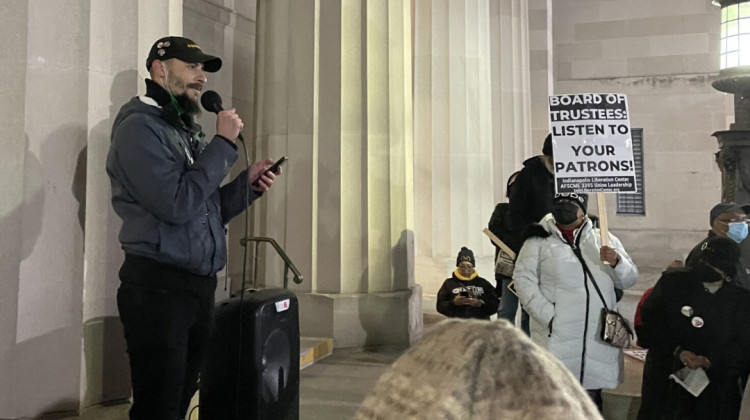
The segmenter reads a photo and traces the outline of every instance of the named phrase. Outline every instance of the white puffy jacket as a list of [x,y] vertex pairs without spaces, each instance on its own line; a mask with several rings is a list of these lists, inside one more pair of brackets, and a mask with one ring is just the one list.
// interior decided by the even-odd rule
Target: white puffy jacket
[[[622,380],[623,350],[602,342],[597,336],[600,312],[603,304],[590,279],[584,284],[585,277],[582,265],[556,226],[552,215],[548,214],[540,222],[542,228],[551,235],[545,237],[532,237],[526,240],[518,256],[513,274],[516,290],[523,307],[530,315],[530,330],[532,340],[548,350],[562,361],[581,382],[585,389],[615,388]],[[616,303],[615,288],[626,289],[634,285],[638,277],[638,270],[618,239],[610,234],[610,247],[617,251],[620,260],[614,268],[602,263],[600,256],[601,239],[599,229],[593,229],[589,219],[575,233],[585,261],[596,281],[609,308],[613,309]]]

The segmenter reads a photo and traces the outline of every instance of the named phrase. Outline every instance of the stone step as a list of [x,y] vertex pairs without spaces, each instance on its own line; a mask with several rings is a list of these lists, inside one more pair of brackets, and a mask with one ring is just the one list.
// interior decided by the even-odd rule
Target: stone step
[[300,342],[300,370],[301,370],[329,356],[333,353],[333,339],[328,337],[301,337]]

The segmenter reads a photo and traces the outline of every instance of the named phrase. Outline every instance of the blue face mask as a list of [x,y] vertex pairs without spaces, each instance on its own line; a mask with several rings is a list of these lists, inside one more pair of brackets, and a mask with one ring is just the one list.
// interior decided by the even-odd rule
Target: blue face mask
[[727,224],[728,226],[727,237],[728,237],[738,243],[742,242],[748,235],[748,227],[747,223],[743,222],[731,222]]

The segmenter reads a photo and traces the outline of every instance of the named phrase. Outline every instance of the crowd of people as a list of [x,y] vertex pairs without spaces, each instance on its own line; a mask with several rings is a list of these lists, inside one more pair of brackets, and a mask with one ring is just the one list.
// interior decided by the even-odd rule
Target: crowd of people
[[[487,227],[516,254],[511,271],[507,270],[507,253],[496,244],[495,287],[476,274],[473,254],[465,247],[461,249],[453,276],[445,281],[438,294],[437,310],[448,317],[488,320],[500,300],[497,318],[517,325],[535,343],[561,362],[598,409],[602,411],[602,388],[616,388],[623,380],[623,346],[602,340],[603,314],[614,310],[624,290],[634,286],[638,279],[638,269],[617,237],[609,232],[604,241],[595,216],[588,216],[588,195],[581,193],[555,193],[550,136],[544,142],[543,154],[526,160],[523,169],[510,177],[506,186],[509,203],[498,204]],[[639,347],[648,349],[643,371],[642,398],[638,419],[737,419],[741,410],[750,419],[750,391],[743,402],[750,366],[750,256],[743,256],[739,245],[747,238],[750,206],[724,202],[718,204],[709,211],[710,232],[690,252],[684,262],[677,260],[668,265],[654,287],[644,293],[636,311],[635,326]],[[693,386],[702,377],[705,383],[698,390],[679,383],[687,374]],[[471,264],[463,264],[466,255],[470,255]],[[482,290],[466,297],[468,290]]]
[[[639,271],[616,235],[601,231],[588,213],[588,195],[581,193],[555,193],[552,138],[546,137],[541,155],[529,158],[507,184],[509,204],[497,207],[488,226],[516,257],[508,266],[506,250],[496,252],[506,263],[496,265],[495,285],[478,275],[473,251],[463,246],[457,255],[456,268],[437,293],[437,311],[453,319],[443,323],[402,356],[381,379],[358,413],[358,419],[394,418],[394,414],[423,419],[477,418],[601,419],[603,388],[615,388],[623,379],[623,345],[602,339],[603,323],[616,307],[620,292],[635,285]],[[244,124],[234,109],[217,111],[216,134],[210,142],[194,119],[207,73],[219,71],[222,59],[204,53],[196,43],[183,37],[165,37],[154,42],[146,60],[146,93],[124,104],[115,119],[106,167],[112,185],[112,206],[122,221],[119,239],[125,252],[117,301],[126,339],[132,377],[133,398],[130,419],[183,418],[197,385],[213,326],[216,274],[226,263],[225,225],[270,189],[281,170],[270,172],[271,159],[260,160],[228,183],[221,185],[238,156],[236,143]],[[684,263],[675,260],[641,300],[635,322],[640,345],[647,348],[639,419],[733,419],[750,408],[742,399],[750,368],[750,255],[743,256],[739,244],[747,239],[749,206],[722,202],[709,211],[709,236],[694,247]],[[687,374],[704,381],[700,389],[688,389],[669,378]],[[520,329],[513,326],[520,308]],[[496,314],[501,322],[487,323]]]

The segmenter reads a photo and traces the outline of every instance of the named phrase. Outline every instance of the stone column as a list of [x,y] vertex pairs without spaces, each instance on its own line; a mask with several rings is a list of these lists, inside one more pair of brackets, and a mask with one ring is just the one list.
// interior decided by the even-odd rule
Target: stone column
[[415,0],[415,82],[416,199],[417,226],[418,278],[432,280],[430,293],[436,293],[442,279],[448,276],[455,265],[455,256],[463,245],[472,249],[477,257],[480,275],[491,278],[494,249],[481,231],[486,226],[496,202],[505,200],[505,181],[512,172],[520,168],[530,133],[530,96],[528,73],[528,35],[526,2],[518,0]]
[[2,113],[9,139],[2,167],[7,180],[2,209],[3,240],[0,255],[3,273],[0,333],[0,418],[35,417],[45,412],[75,412],[86,406],[108,400],[126,399],[130,394],[127,361],[115,301],[117,270],[123,257],[116,240],[119,223],[109,205],[109,184],[104,168],[112,120],[118,108],[142,87],[145,58],[151,42],[169,30],[181,29],[181,25],[169,25],[171,11],[182,3],[175,0],[155,4],[141,0],[119,0],[111,2],[49,1],[36,0],[3,2],[4,38],[9,44],[4,53],[6,66],[12,75]]
[[[526,158],[541,152],[531,150],[532,130],[532,92],[530,56],[535,54],[530,48],[529,12],[527,0],[491,0],[490,6],[491,60],[493,129],[492,133],[493,157],[493,175],[496,182],[494,189],[496,202],[505,200],[505,187],[508,177],[515,171],[522,168],[521,164]],[[541,151],[543,136],[537,140]]]
[[555,77],[554,58],[554,47],[552,21],[553,5],[552,0],[505,0],[513,3],[515,9],[520,12],[522,17],[525,13],[528,36],[527,47],[529,83],[531,106],[530,114],[532,130],[532,138],[527,140],[524,157],[528,157],[540,154],[544,140],[549,131],[549,112],[548,97],[553,94],[566,92],[556,92],[554,88]]
[[[123,400],[130,397],[129,366],[123,332],[117,311],[116,292],[119,285],[118,271],[124,255],[117,239],[121,222],[112,209],[109,179],[105,171],[106,158],[109,148],[112,123],[120,107],[143,88],[142,77],[145,77],[145,55],[138,48],[149,41],[139,42],[139,31],[147,26],[139,24],[139,8],[134,0],[119,0],[112,2],[91,2],[88,10],[89,28],[87,35],[88,71],[84,73],[88,87],[84,97],[87,114],[86,129],[88,133],[85,144],[78,156],[73,186],[75,195],[79,203],[78,218],[84,231],[83,312],[83,356],[81,395],[81,406],[85,407],[106,401]],[[157,28],[165,23],[148,16]],[[160,15],[165,22],[168,14]]]
[[[318,2],[262,1],[258,9],[255,146],[261,155],[290,156],[281,179],[261,202],[259,232],[278,239],[307,279],[295,289],[300,299],[302,335],[332,336],[337,347],[407,343],[421,333],[420,291],[413,278],[413,228],[411,78],[410,3],[401,1],[323,0]],[[265,281],[280,285],[280,264],[268,257]]]
[[[21,249],[18,259],[7,262],[17,268],[17,275],[4,280],[18,285],[15,333],[11,340],[15,345],[8,369],[3,369],[3,376],[11,378],[12,384],[8,406],[0,412],[0,417],[17,418],[49,411],[75,410],[79,408],[81,392],[81,353],[84,237],[80,195],[76,183],[77,161],[87,142],[87,84],[89,16],[86,2],[25,1],[27,29],[20,31],[25,39],[26,67],[9,79],[20,88],[19,97],[25,97],[24,114],[19,116],[23,123],[24,135],[9,137],[11,143],[22,144],[25,151],[25,168],[11,178],[23,180],[23,200],[18,203],[20,235],[15,238]],[[25,75],[17,84],[17,74]]]
[[[25,130],[25,99],[27,56],[28,5],[26,0],[12,0],[0,3],[0,32],[6,45],[1,52],[5,82],[4,87],[6,99],[0,106],[0,120],[5,131],[4,155],[0,165],[0,174],[3,180],[3,198],[0,202],[0,247],[0,329],[0,372],[4,372],[0,377],[0,418],[15,418],[19,412],[13,391],[15,384],[14,358],[16,350],[18,323],[18,299],[20,287],[20,263],[31,251],[36,235],[23,229],[25,198],[25,174],[40,171],[38,160],[29,152],[29,142]],[[35,192],[41,190],[41,185],[37,183],[26,187]],[[37,194],[31,194],[33,201],[38,201]]]

